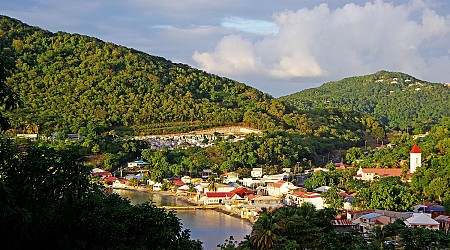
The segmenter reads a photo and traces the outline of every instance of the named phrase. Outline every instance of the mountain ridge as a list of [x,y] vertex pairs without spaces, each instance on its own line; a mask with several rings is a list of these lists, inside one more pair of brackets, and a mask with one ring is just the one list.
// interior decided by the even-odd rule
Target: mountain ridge
[[338,81],[334,81],[326,83],[316,88],[308,89],[286,96],[279,98],[300,109],[309,110],[316,108],[338,107],[362,113],[371,115],[380,120],[383,124],[392,129],[406,129],[411,126],[419,128],[434,123],[443,117],[450,115],[442,103],[448,102],[450,95],[450,89],[439,83],[433,83],[421,80],[407,74],[399,72],[391,72],[383,70],[372,74],[361,76],[348,77]]

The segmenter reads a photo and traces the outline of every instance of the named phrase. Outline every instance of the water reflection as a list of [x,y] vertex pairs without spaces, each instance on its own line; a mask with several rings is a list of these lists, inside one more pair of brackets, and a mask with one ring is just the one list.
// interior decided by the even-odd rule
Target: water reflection
[[[199,210],[191,211],[181,210],[176,212],[177,215],[181,220],[184,229],[189,229],[191,232],[191,239],[198,239],[203,242],[204,249],[208,250],[213,249],[218,249],[217,244],[223,244],[229,236],[233,236],[235,240],[239,241],[243,240],[244,236],[251,233],[251,225],[246,221],[212,210]],[[149,201],[153,201],[158,206],[175,206],[186,205],[181,202],[177,201],[175,197],[171,196],[166,196],[155,193],[148,193],[129,190],[114,190],[113,192],[130,199],[131,204],[139,204]]]

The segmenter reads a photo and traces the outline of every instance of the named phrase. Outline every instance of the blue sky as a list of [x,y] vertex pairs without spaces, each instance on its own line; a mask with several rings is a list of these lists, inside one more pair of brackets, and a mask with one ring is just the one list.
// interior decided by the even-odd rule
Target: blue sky
[[275,97],[289,94],[346,77],[373,73],[380,70],[399,71],[407,73],[424,80],[435,82],[450,82],[450,0],[392,0],[356,1],[334,0],[327,1],[307,0],[223,0],[219,1],[203,0],[186,0],[182,1],[168,0],[80,0],[76,1],[62,0],[1,0],[0,13],[53,32],[62,31],[94,36],[100,39],[179,62],[245,83]]

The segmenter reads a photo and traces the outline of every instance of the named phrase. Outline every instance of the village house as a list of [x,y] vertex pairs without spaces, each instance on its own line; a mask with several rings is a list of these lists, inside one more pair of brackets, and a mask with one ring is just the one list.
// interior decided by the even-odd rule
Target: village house
[[209,169],[205,169],[201,172],[201,176],[203,180],[205,180],[209,178],[209,176],[214,175],[212,174],[217,174],[211,171],[213,170]]
[[240,199],[242,198],[238,195],[230,192],[207,192],[205,196],[206,197],[203,197],[205,206],[206,205],[213,205],[224,204],[225,200],[229,200]]
[[248,187],[254,189],[261,186],[264,186],[264,181],[263,181],[259,179],[248,178],[244,178],[241,180],[239,180],[242,185],[246,187]]
[[223,183],[230,183],[237,182],[239,179],[239,175],[235,172],[227,172],[229,173],[222,174],[221,177],[222,178],[224,179]]
[[288,182],[281,180],[278,181],[273,183],[269,183],[267,186],[267,191],[268,195],[273,196],[281,196],[287,194],[291,191],[300,188],[295,186],[290,182]]
[[129,162],[127,163],[127,167],[133,169],[140,169],[144,167],[145,165],[149,165],[150,163],[140,160],[136,160],[138,161]]
[[254,178],[261,178],[263,175],[263,169],[261,168],[253,168],[251,172],[251,177]]
[[113,177],[112,176],[111,172],[105,171],[99,168],[95,168],[91,170],[91,174],[94,176],[100,176],[101,181],[102,180],[109,177]]
[[417,205],[414,206],[414,210],[412,210],[416,213],[426,213],[431,214],[431,217],[434,218],[438,216],[443,215],[445,212],[445,207],[441,205],[434,204],[434,203],[427,202],[422,205],[421,204]]
[[[229,192],[235,189],[236,189],[236,188],[229,185],[221,184],[217,184],[216,188],[218,189],[214,191],[217,192]],[[213,190],[209,190],[208,187],[209,184],[208,183],[204,189],[205,194],[207,192],[213,192]]]
[[393,222],[391,217],[382,214],[376,213],[372,212],[374,213],[369,213],[361,216],[357,219],[352,222],[358,225],[358,227],[359,231],[365,233],[370,231],[376,226],[384,227],[384,226]]
[[322,209],[328,206],[325,204],[323,199],[319,193],[311,192],[307,192],[295,191],[290,194],[286,196],[292,203],[294,205],[301,205],[304,203],[308,203],[313,205],[317,209]]
[[425,228],[433,230],[438,230],[439,228],[440,223],[435,220],[431,218],[431,214],[423,213],[414,213],[413,216],[405,220],[405,224],[409,227],[413,227],[414,228],[416,227]]
[[120,179],[115,180],[112,185],[113,188],[127,188],[127,185],[126,185],[128,181],[129,180],[122,178],[118,178]]
[[360,168],[354,177],[354,179],[357,179],[367,181],[372,181],[381,178],[395,176],[401,176],[402,172],[402,168],[394,168],[388,169],[382,168],[384,169],[374,168]]

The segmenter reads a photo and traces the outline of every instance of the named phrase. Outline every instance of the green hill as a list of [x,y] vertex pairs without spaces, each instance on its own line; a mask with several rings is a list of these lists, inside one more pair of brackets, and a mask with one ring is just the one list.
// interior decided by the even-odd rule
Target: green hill
[[393,129],[406,129],[411,126],[420,130],[422,128],[436,122],[441,118],[450,116],[450,111],[447,106],[449,102],[450,89],[441,84],[431,83],[417,79],[404,73],[381,71],[374,74],[347,78],[339,81],[331,82],[326,83],[319,87],[305,90],[297,93],[279,98],[288,102],[300,109],[309,110],[317,108],[336,107],[342,108],[370,115],[381,121],[385,125]]
[[285,131],[312,143],[319,143],[317,153],[335,148],[346,148],[365,142],[361,138],[368,132],[383,137],[383,131],[373,119],[367,122],[367,116],[362,116],[354,112],[335,109],[317,109],[310,111],[298,110],[280,99],[276,99],[244,84],[199,70],[183,64],[176,64],[162,58],[110,43],[91,37],[61,32],[54,33],[27,25],[17,20],[4,16],[0,16],[0,28],[1,58],[10,70],[6,83],[19,95],[23,103],[22,107],[8,114],[12,126],[11,133],[32,133],[49,134],[55,131],[77,133],[84,135],[105,133],[111,135],[120,134],[157,134],[192,131],[196,129],[235,124],[243,125],[262,130],[273,131]]
[[149,55],[135,50],[102,41],[92,37],[61,32],[53,33],[23,23],[5,16],[0,16],[0,32],[1,52],[3,59],[8,61],[13,68],[7,81],[20,96],[24,107],[11,114],[11,122],[14,128],[25,131],[36,132],[48,132],[62,130],[77,132],[81,129],[96,126],[146,133],[155,133],[180,130],[191,130],[195,128],[243,122],[247,120],[245,113],[253,107],[270,106],[273,98],[255,89],[238,82],[204,72],[186,65],[173,63],[163,58]]

